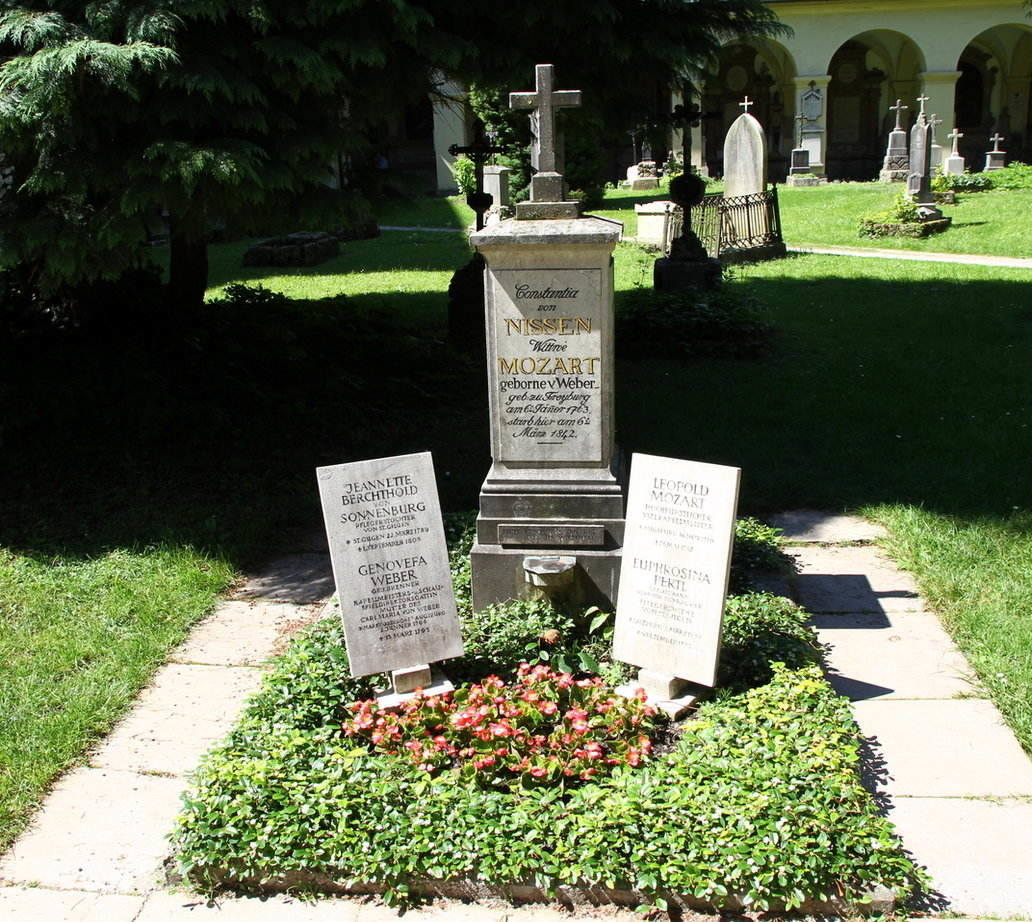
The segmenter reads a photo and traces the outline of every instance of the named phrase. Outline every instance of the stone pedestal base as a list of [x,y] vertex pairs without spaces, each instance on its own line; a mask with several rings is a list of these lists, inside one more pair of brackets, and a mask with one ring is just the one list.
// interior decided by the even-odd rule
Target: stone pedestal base
[[811,173],[797,174],[789,175],[786,179],[786,185],[791,186],[800,186],[805,187],[816,186],[824,184],[826,180],[824,178]]
[[630,187],[632,191],[645,191],[657,189],[659,186],[659,181],[657,177],[654,176],[650,177],[640,177],[630,180]]
[[724,264],[730,264],[784,258],[787,254],[787,246],[782,242],[776,242],[757,247],[727,251],[721,253],[720,262]]
[[640,668],[637,680],[617,687],[615,691],[625,697],[635,697],[639,689],[645,690],[646,702],[675,720],[682,716],[696,704],[701,696],[701,690],[688,682],[672,675],[660,673]]
[[714,258],[686,261],[660,258],[654,262],[654,286],[656,290],[671,291],[680,291],[696,289],[709,290],[717,288],[721,283],[721,262]]
[[439,670],[426,664],[402,670],[396,670],[391,673],[393,689],[375,696],[380,709],[387,709],[396,707],[420,694],[426,697],[444,694],[454,690],[454,684]]
[[533,599],[548,598],[558,603],[582,607],[594,605],[608,611],[615,610],[622,552],[620,548],[603,550],[563,548],[562,559],[573,558],[572,576],[566,585],[555,588],[539,585],[541,581],[529,576],[526,567],[528,558],[546,559],[559,553],[555,548],[519,548],[478,544],[472,547],[471,559],[473,570],[472,602],[474,610],[482,610],[490,604],[515,599]]
[[[586,471],[541,470],[541,479],[530,479],[528,471],[522,478],[507,470],[488,475],[481,490],[476,542],[471,553],[473,579],[472,590],[474,610],[480,610],[488,604],[514,599],[550,597],[573,604],[596,605],[614,611],[625,524],[625,478],[619,457],[615,471],[597,470],[593,479],[588,479]],[[564,562],[562,579],[542,579],[549,559]],[[540,566],[527,565],[531,558],[537,558]]]
[[882,169],[879,174],[879,182],[905,182],[909,173],[909,169]]

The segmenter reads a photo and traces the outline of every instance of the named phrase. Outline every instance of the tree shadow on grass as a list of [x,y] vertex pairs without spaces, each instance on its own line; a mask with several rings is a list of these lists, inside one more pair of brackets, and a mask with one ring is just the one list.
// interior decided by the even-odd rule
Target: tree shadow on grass
[[1028,503],[1032,487],[1032,389],[1032,324],[1028,323],[1027,283],[1003,279],[980,281],[943,277],[905,276],[911,264],[887,263],[900,278],[791,277],[747,277],[744,287],[768,303],[779,335],[772,355],[756,361],[621,362],[617,382],[618,437],[626,450],[731,464],[743,468],[741,508],[758,514],[803,507],[839,509],[883,502],[917,503],[947,513],[1001,514]]
[[[0,396],[4,401],[0,487],[0,544],[41,558],[55,553],[90,556],[118,547],[180,542],[225,554],[240,567],[252,566],[287,548],[296,535],[322,528],[314,467],[351,460],[428,450],[433,451],[444,508],[472,508],[489,462],[483,361],[450,348],[442,324],[400,325],[390,313],[363,310],[360,296],[348,300],[348,311],[317,304],[238,308],[227,306],[205,312],[191,328],[122,331],[120,335],[87,335],[23,344]],[[396,314],[409,314],[405,303],[418,295],[393,295]]]

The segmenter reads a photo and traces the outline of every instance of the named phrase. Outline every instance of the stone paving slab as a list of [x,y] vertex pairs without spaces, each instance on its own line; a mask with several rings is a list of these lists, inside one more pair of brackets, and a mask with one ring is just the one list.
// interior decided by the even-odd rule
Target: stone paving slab
[[975,694],[982,697],[986,694],[961,654],[934,614],[912,613],[817,615],[811,619],[821,642],[830,647],[825,660],[831,672],[829,678],[836,691],[854,701],[875,698],[946,699]]
[[[907,847],[932,874],[937,890],[949,901],[948,911],[973,917],[988,916],[995,918],[1032,917],[1032,804],[1018,801],[993,801],[938,798],[896,798],[888,815]],[[929,910],[942,912],[945,908],[932,904]]]
[[889,775],[882,788],[891,796],[952,797],[1032,797],[1032,762],[1021,748],[991,701],[983,699],[959,699],[946,701],[886,700],[858,701],[853,704],[854,716],[864,735],[874,739],[875,747],[887,764]]
[[70,772],[56,785],[30,828],[0,860],[0,881],[68,890],[84,890],[122,894],[145,893],[156,885],[168,849],[166,838],[181,807],[180,794],[185,785],[181,779],[85,767]]
[[290,635],[300,627],[320,618],[321,605],[298,606],[290,604],[241,601],[229,601],[221,604],[215,612],[194,628],[189,637],[170,657],[172,662],[224,666],[257,666],[264,663],[285,644]]
[[101,894],[89,892],[52,890],[35,887],[0,887],[0,919],[12,922],[134,922],[144,903],[145,897],[116,894]]
[[272,563],[261,573],[250,579],[233,593],[236,599],[260,598],[266,601],[290,602],[297,604],[310,604],[326,600],[335,592],[330,559],[327,554],[296,554],[281,558]]
[[834,514],[815,510],[804,509],[789,511],[770,518],[770,524],[782,530],[782,539],[789,544],[822,543],[871,542],[888,536],[888,532],[881,526],[858,517]]
[[809,546],[792,549],[791,555],[797,559],[798,573],[791,581],[796,601],[813,613],[884,613],[921,610],[922,605],[913,576],[899,570],[894,563],[875,547],[831,547]]
[[118,770],[183,775],[195,769],[202,755],[229,732],[244,701],[256,691],[261,681],[263,671],[249,667],[223,667],[172,663],[159,670],[152,684],[142,694],[130,715],[120,723],[88,761],[94,767]]

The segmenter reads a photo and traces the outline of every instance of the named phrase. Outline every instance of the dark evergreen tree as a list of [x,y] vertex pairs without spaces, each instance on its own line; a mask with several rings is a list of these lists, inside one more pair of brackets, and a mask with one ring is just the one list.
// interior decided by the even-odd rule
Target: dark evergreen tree
[[282,226],[332,222],[349,191],[330,188],[331,164],[369,152],[387,115],[429,92],[438,73],[497,87],[524,89],[537,62],[555,63],[564,85],[586,89],[587,118],[613,125],[632,124],[657,87],[679,81],[729,37],[769,33],[778,27],[760,0],[569,0],[481,7],[440,0],[23,0],[0,15],[0,149],[13,173],[13,185],[1,202],[0,266],[16,265],[43,290],[117,274],[141,261],[145,217],[157,207],[166,210],[171,234],[170,288],[177,306],[199,306],[207,277],[206,241],[211,220],[222,220],[241,230],[262,228],[273,218]]

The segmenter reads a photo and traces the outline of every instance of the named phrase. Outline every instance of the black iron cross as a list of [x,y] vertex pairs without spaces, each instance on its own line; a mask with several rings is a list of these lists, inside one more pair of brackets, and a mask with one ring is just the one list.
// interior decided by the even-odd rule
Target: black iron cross
[[482,230],[484,224],[483,215],[489,210],[493,202],[492,196],[483,191],[483,166],[493,154],[505,152],[505,148],[492,145],[482,120],[476,119],[472,125],[474,137],[472,144],[467,146],[451,145],[448,150],[449,154],[454,157],[462,154],[468,157],[474,163],[475,191],[467,194],[466,201],[476,215],[476,231]]

